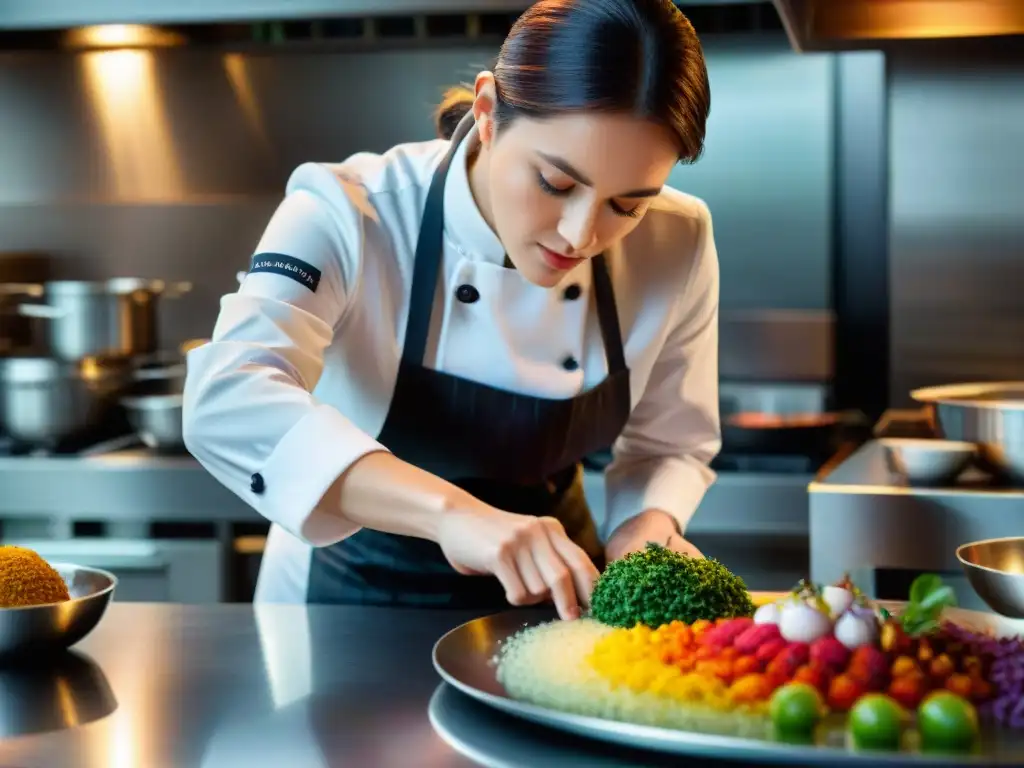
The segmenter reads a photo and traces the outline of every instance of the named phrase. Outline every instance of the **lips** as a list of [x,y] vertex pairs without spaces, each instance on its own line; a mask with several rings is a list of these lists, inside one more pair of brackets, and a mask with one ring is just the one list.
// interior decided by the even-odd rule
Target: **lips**
[[580,263],[584,259],[573,257],[569,257],[547,248],[543,246],[540,246],[542,254],[547,264],[554,269],[564,271],[571,269]]

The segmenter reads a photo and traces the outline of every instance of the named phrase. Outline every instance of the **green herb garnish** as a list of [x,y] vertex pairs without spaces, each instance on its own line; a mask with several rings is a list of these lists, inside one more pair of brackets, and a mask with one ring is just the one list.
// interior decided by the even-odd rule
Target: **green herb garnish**
[[904,631],[911,636],[927,634],[938,629],[942,611],[947,607],[955,607],[957,603],[955,594],[951,587],[942,583],[941,578],[935,574],[923,574],[915,578],[911,586],[908,604],[900,616],[900,623]]
[[751,616],[754,611],[754,605],[742,580],[713,558],[692,558],[650,542],[645,550],[632,553],[609,564],[596,583],[591,597],[591,615],[600,622],[613,626],[630,628],[639,623],[654,627],[676,620],[691,623],[700,619],[712,620],[723,617]]

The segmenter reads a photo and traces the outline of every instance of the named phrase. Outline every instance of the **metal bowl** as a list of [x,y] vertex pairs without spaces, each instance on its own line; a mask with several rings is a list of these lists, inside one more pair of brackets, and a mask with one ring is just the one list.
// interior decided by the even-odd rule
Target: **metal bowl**
[[954,482],[967,467],[977,453],[977,447],[972,443],[958,441],[908,438],[884,438],[880,442],[884,447],[891,470],[903,476],[909,483],[917,485],[945,485]]
[[79,642],[97,626],[112,598],[117,585],[117,578],[106,570],[64,563],[49,563],[66,582],[71,596],[71,600],[35,606],[0,608],[0,656],[35,655],[65,650]]
[[0,666],[0,739],[9,739],[32,734],[75,729],[107,716],[117,709],[117,700],[109,682],[102,669],[89,657],[74,650],[33,660],[19,657],[19,663]]
[[128,383],[131,371],[127,361],[87,357],[72,364],[47,357],[7,357],[0,360],[0,421],[5,432],[18,441],[29,445],[49,447],[80,436],[103,426],[114,414],[117,404],[116,399]]
[[1012,537],[978,541],[962,545],[957,549],[956,554],[973,589],[992,610],[1006,617],[1024,619],[1024,537]]
[[132,427],[146,446],[159,451],[175,452],[184,450],[183,430],[182,426],[183,398],[182,394],[148,395],[122,397],[121,402],[126,411]]
[[911,397],[927,406],[932,424],[939,435],[949,439],[975,443],[979,450],[978,459],[983,468],[996,475],[1017,483],[1024,483],[1024,382],[993,382],[989,383],[959,384],[919,389],[911,392]]

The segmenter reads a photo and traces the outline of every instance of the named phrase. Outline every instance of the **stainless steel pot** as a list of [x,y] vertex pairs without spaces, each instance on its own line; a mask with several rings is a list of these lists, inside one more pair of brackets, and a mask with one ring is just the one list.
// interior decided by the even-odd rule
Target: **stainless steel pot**
[[181,394],[184,389],[186,374],[186,367],[184,363],[167,364],[159,361],[145,362],[135,369],[133,375],[133,381],[128,395],[152,395]]
[[41,285],[50,279],[52,263],[51,255],[41,252],[0,252],[0,351],[8,355],[13,349],[25,353],[34,346],[35,337],[39,335],[36,322],[30,318],[21,316],[17,309],[19,301],[32,296],[32,292],[26,294],[19,290],[4,289],[6,285],[15,285],[32,284],[37,288],[38,296],[42,294]]
[[21,316],[19,303],[29,298],[37,298],[42,296],[42,286],[19,284],[0,284],[0,353],[8,354],[15,349],[28,347],[31,342],[31,319]]
[[910,392],[915,401],[925,404],[934,429],[939,436],[951,440],[966,441],[977,445],[979,462],[989,472],[1017,483],[1024,483],[1024,382],[993,382],[987,383],[958,384],[924,388]]
[[124,396],[120,401],[127,413],[129,421],[139,437],[147,447],[162,451],[183,451],[185,447],[182,434],[182,408],[183,398],[181,394]]
[[[49,281],[42,286],[45,304],[22,304],[18,311],[23,315],[48,318],[50,325],[48,337],[50,354],[59,359],[72,361],[94,356],[111,357],[134,357],[156,353],[158,346],[158,302],[160,298],[176,298],[191,290],[191,284],[186,282],[169,285],[163,281],[137,278],[117,278],[104,281]],[[36,289],[41,286],[21,286]]]
[[115,360],[88,359],[73,363],[38,357],[10,357],[0,359],[0,425],[5,432],[17,441],[40,447],[51,447],[63,441],[101,427],[112,415],[117,406],[117,399],[131,379],[132,372],[128,363]]

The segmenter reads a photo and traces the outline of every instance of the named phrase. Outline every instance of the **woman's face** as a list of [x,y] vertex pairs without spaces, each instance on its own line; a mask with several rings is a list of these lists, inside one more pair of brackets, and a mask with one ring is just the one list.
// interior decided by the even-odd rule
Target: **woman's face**
[[484,164],[485,202],[491,222],[516,269],[529,281],[548,288],[560,282],[565,273],[622,239],[637,226],[679,158],[671,133],[660,125],[628,115],[593,113],[566,114],[540,120],[521,117],[495,131],[489,109],[482,109],[479,87],[475,109],[483,148],[477,161]]

